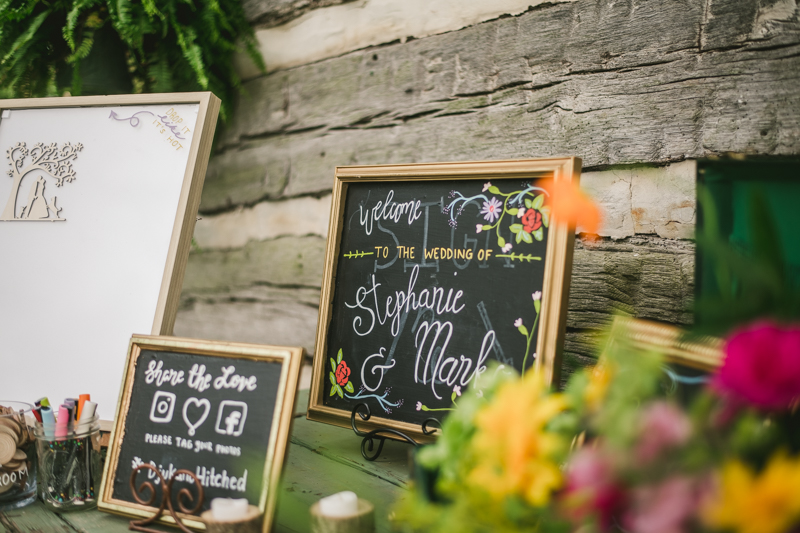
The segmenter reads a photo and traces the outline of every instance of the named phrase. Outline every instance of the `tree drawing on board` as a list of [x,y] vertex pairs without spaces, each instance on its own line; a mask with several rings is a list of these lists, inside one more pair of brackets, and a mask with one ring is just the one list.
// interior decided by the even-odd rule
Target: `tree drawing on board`
[[[29,150],[23,141],[7,149],[7,158],[11,167],[6,174],[13,180],[10,193],[0,217],[0,221],[65,221],[59,214],[63,208],[57,207],[57,197],[53,196],[51,201],[45,195],[45,188],[48,182],[47,178],[54,180],[56,187],[60,187],[65,183],[71,183],[77,177],[72,163],[84,146],[79,143],[74,145],[66,141],[59,149],[57,142],[46,145],[39,143]],[[20,191],[24,178],[29,175],[36,178],[31,183],[26,203],[18,208]]]

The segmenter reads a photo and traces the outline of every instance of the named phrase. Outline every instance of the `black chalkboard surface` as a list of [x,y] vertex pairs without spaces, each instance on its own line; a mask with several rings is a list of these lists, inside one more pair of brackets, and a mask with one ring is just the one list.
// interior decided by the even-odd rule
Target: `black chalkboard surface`
[[[454,165],[410,165],[402,167],[338,167],[310,404],[308,418],[345,425],[354,406],[366,402],[377,423],[415,433],[427,417],[442,418],[458,406],[458,397],[469,387],[480,387],[481,377],[491,360],[525,373],[537,365],[546,365],[551,379],[557,372],[556,355],[562,332],[574,232],[552,220],[546,180],[578,178],[575,161],[567,158],[545,168],[541,161],[492,162]],[[443,177],[430,176],[438,170]]]
[[[270,480],[276,480],[281,466],[290,423],[303,349],[199,341],[166,337],[135,337],[131,343],[123,393],[117,413],[115,431],[103,480],[100,509],[129,514],[139,506],[130,485],[131,474],[138,465],[145,464],[155,466],[167,481],[180,469],[189,470],[197,476],[204,492],[203,510],[208,509],[211,499],[218,497],[245,498],[271,515],[270,500],[274,503],[274,491],[269,490]],[[153,471],[142,471],[137,476],[137,487],[144,481],[151,481],[161,491],[163,483]],[[189,477],[178,477],[172,494],[174,502],[178,491],[185,487],[194,492],[194,483]]]

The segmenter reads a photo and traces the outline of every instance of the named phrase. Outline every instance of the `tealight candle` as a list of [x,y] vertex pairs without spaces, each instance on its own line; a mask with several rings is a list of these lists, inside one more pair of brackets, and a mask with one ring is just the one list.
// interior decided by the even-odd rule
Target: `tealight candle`
[[356,494],[350,491],[345,491],[324,498],[313,504],[310,510],[311,520],[311,533],[375,533],[374,516],[374,507],[370,502],[358,498]]
[[238,521],[247,517],[248,513],[248,500],[244,498],[239,499],[227,498],[214,498],[211,502],[211,508],[212,516],[215,521],[223,522]]
[[319,508],[320,514],[330,517],[335,517],[350,516],[356,514],[358,510],[358,497],[353,491],[344,491],[321,499],[319,502]]

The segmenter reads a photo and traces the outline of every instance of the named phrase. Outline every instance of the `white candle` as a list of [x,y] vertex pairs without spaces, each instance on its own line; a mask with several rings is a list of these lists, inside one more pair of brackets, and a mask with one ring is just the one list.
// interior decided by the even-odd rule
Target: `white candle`
[[211,506],[212,516],[215,521],[224,521],[229,522],[238,521],[246,518],[248,513],[248,500],[244,498],[239,499],[225,498],[214,498],[211,502]]
[[358,507],[358,496],[353,492],[349,491],[345,491],[321,499],[319,502],[319,508],[320,514],[330,517],[334,517],[351,516],[357,513]]

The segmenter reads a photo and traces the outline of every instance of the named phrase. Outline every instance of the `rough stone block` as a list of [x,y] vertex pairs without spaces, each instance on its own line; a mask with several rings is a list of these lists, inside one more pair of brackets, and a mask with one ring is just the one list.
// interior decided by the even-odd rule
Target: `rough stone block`
[[266,241],[252,241],[241,248],[226,251],[214,250],[190,253],[183,286],[183,293],[200,293],[215,294],[260,284],[265,285],[292,287],[320,287],[325,253],[325,239],[317,236],[284,237]]
[[252,207],[242,208],[214,216],[207,216],[196,223],[194,234],[195,241],[201,250],[241,248],[251,241],[261,241],[279,237],[315,235],[326,238],[329,224],[331,196],[327,195],[321,198],[303,197],[280,201],[268,201],[259,203]]

